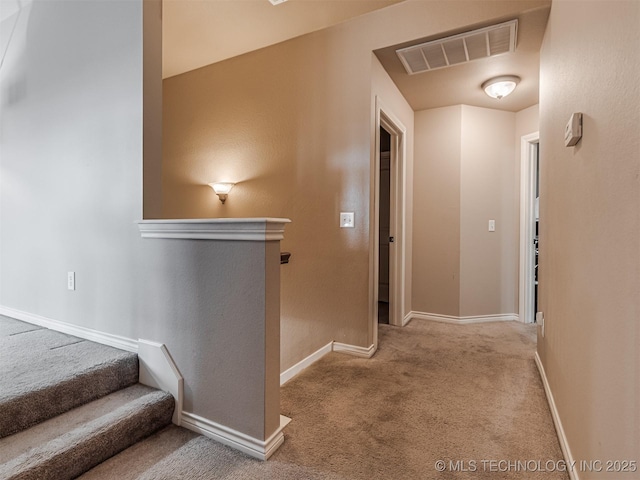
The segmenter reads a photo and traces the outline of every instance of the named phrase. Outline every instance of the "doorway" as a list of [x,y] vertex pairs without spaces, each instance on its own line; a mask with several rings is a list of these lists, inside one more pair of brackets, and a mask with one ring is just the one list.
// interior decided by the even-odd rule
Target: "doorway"
[[391,203],[391,134],[381,126],[379,130],[380,141],[379,154],[380,159],[379,170],[379,211],[378,215],[379,221],[379,236],[378,269],[379,273],[378,284],[378,324],[389,324],[389,306],[390,299],[389,295],[390,247],[392,240],[390,227]]
[[520,212],[520,261],[519,296],[519,320],[525,323],[534,323],[537,309],[538,289],[538,268],[539,208],[540,187],[539,183],[539,133],[537,132],[522,137],[521,144],[521,170],[520,175],[521,179]]
[[[375,124],[375,146],[372,164],[371,191],[371,217],[370,236],[372,248],[370,252],[370,332],[374,349],[378,344],[378,324],[380,316],[391,325],[403,326],[405,287],[405,236],[406,221],[405,217],[406,173],[405,165],[406,151],[406,128],[392,112],[383,105],[379,97],[376,97]],[[385,154],[384,150],[388,151],[388,163]]]

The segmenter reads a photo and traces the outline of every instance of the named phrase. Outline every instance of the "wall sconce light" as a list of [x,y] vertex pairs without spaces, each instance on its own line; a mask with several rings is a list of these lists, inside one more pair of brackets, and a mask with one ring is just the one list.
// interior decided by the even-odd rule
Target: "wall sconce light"
[[224,204],[226,200],[228,194],[235,184],[226,182],[222,182],[220,183],[210,183],[208,184],[214,191],[219,198],[222,204]]
[[481,87],[487,95],[493,98],[500,99],[512,93],[520,81],[519,77],[511,75],[503,76],[495,77],[484,82]]

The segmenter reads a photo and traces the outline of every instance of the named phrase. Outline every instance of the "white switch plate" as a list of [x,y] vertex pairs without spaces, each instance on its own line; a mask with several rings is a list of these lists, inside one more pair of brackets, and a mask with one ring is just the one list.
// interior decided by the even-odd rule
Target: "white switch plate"
[[68,272],[67,283],[68,281],[68,290],[70,290],[74,291],[75,289],[75,272]]
[[488,231],[491,232],[495,232],[496,228],[495,220],[489,220],[488,225]]
[[340,215],[340,227],[343,228],[354,228],[355,226],[354,216],[354,212],[341,212]]

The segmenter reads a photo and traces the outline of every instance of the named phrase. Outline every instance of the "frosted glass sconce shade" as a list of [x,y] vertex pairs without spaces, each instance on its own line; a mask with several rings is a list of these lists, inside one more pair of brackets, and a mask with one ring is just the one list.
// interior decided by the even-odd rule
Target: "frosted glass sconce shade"
[[214,191],[219,198],[222,204],[224,204],[229,193],[235,184],[227,182],[222,182],[218,183],[210,183],[208,184]]

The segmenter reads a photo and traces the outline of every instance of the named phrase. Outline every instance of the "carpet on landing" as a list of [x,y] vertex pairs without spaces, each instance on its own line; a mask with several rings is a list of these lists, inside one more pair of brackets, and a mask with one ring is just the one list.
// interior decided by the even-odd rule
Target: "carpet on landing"
[[[293,420],[285,430],[285,444],[266,462],[260,462],[213,441],[176,427],[169,427],[107,461],[82,476],[82,480],[133,479],[229,479],[341,479],[345,480],[398,479],[568,479],[567,472],[552,470],[552,465],[562,466],[562,456],[541,381],[534,362],[536,336],[535,327],[514,322],[462,325],[414,321],[404,328],[381,326],[379,351],[369,360],[336,353],[328,354],[281,388],[281,411]],[[445,461],[442,473],[435,468],[438,460]],[[510,467],[518,462],[526,467]]]

